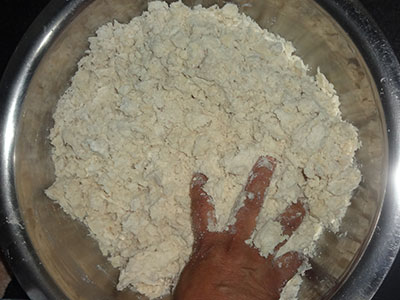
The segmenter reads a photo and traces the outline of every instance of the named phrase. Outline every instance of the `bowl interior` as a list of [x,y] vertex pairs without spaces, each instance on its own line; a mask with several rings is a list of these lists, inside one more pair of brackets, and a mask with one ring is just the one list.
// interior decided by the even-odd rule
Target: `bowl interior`
[[[54,180],[54,170],[50,156],[51,146],[47,137],[53,124],[52,115],[58,99],[69,85],[69,80],[76,70],[76,64],[88,46],[87,38],[92,36],[98,27],[114,19],[124,23],[141,13],[147,8],[147,0],[91,0],[81,5],[80,9],[73,12],[73,18],[56,38],[36,69],[29,85],[18,122],[18,133],[15,154],[15,178],[19,207],[31,242],[44,267],[67,299],[147,299],[130,291],[117,292],[115,288],[119,274],[102,255],[95,241],[88,236],[88,232],[82,224],[66,215],[58,205],[45,196],[44,191]],[[386,179],[387,151],[386,125],[376,86],[364,61],[356,46],[336,22],[312,0],[236,0],[242,12],[252,17],[260,26],[280,35],[293,42],[298,54],[310,68],[310,74],[315,73],[318,66],[334,85],[340,97],[343,117],[359,129],[362,147],[357,153],[357,158],[363,177],[360,187],[355,192],[339,233],[325,232],[318,243],[318,256],[311,260],[313,268],[307,273],[299,295],[300,299],[330,298],[356,265],[367,245],[376,225],[382,203]],[[198,4],[209,6],[214,4],[223,5],[225,1],[190,1],[183,1],[190,6]]]

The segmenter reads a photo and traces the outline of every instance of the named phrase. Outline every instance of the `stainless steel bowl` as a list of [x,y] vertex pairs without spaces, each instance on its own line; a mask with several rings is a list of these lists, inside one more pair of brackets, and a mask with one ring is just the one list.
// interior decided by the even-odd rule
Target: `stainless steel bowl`
[[[0,240],[2,251],[22,285],[32,299],[145,299],[130,291],[116,292],[117,273],[103,256],[83,225],[70,219],[57,205],[46,197],[42,191],[54,181],[54,171],[50,156],[50,146],[47,136],[53,123],[52,114],[57,100],[68,86],[70,78],[76,70],[76,63],[84,54],[89,36],[93,35],[97,27],[114,19],[124,22],[142,13],[147,7],[147,0],[53,0],[31,27],[19,45],[4,75],[0,88],[2,118],[0,127],[1,143],[0,161],[1,209],[0,214],[2,235]],[[358,128],[363,146],[356,155],[363,175],[363,181],[353,197],[339,234],[326,232],[318,243],[319,255],[312,260],[313,269],[306,276],[300,292],[300,299],[370,299],[381,283],[398,252],[400,240],[400,193],[395,183],[400,178],[399,159],[400,76],[398,63],[388,43],[364,10],[355,0],[236,0],[242,11],[257,21],[260,25],[293,41],[298,53],[311,68],[311,74],[319,66],[336,88],[341,99],[342,116]],[[198,1],[187,0],[186,4],[223,5],[224,1],[210,0]]]

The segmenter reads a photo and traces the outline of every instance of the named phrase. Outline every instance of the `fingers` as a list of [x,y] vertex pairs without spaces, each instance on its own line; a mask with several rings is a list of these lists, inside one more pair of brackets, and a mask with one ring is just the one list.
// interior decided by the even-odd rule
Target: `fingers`
[[200,173],[196,173],[192,178],[190,186],[191,212],[193,231],[195,242],[202,238],[208,231],[207,229],[209,224],[214,225],[216,222],[214,205],[211,202],[211,198],[204,190],[204,186],[208,179],[205,175]]
[[298,270],[298,269],[302,264],[304,260],[304,259],[299,253],[295,252],[288,252],[277,259],[275,260],[274,265],[278,268],[280,277],[281,284],[281,288],[283,288],[289,280],[295,276]]
[[[306,210],[303,203],[300,201],[294,203],[287,207],[285,211],[278,217],[278,221],[279,221],[283,228],[283,234],[290,237],[298,228],[301,224],[306,213]],[[274,252],[278,252],[281,247],[287,243],[287,239],[280,243],[275,247]]]
[[287,208],[284,213],[282,213],[278,219],[283,228],[283,234],[286,235],[291,236],[295,230],[297,230],[300,225],[302,222],[305,215],[306,211],[302,202],[298,201],[297,202],[292,204],[288,207]]
[[236,223],[229,229],[233,232],[236,232],[236,236],[241,240],[245,240],[249,238],[253,231],[256,225],[256,219],[263,204],[266,190],[269,186],[272,176],[276,166],[276,161],[274,158],[267,156],[260,156],[251,171],[245,188],[245,195],[244,206],[240,208],[236,215]]

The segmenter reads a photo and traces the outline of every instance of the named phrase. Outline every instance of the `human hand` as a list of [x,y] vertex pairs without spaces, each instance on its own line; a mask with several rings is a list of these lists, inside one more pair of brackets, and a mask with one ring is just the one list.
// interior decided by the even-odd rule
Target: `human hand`
[[[296,273],[303,260],[298,252],[289,252],[279,257],[274,257],[286,241],[279,244],[274,248],[274,253],[266,258],[261,256],[258,250],[249,246],[245,242],[251,235],[256,225],[256,219],[263,204],[266,190],[269,185],[277,162],[271,157],[265,156],[258,159],[250,174],[245,188],[246,198],[244,204],[236,214],[236,223],[223,232],[208,232],[208,224],[216,222],[214,207],[210,201],[211,197],[203,189],[208,179],[205,175],[198,173],[193,176],[190,189],[193,234],[194,232],[194,244],[192,254],[189,261],[183,270],[174,292],[174,300],[272,300],[279,299],[281,291],[286,284]],[[298,202],[288,207],[279,218],[284,234],[290,236],[300,225],[306,212],[302,203]]]

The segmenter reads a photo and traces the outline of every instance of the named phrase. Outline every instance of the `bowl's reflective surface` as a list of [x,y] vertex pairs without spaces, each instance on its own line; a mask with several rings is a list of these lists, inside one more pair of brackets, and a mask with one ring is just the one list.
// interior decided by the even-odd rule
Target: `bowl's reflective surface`
[[[70,78],[76,70],[76,63],[83,55],[88,45],[87,40],[99,26],[114,19],[124,23],[147,8],[147,1],[117,0],[82,1],[69,17],[70,21],[62,30],[35,70],[24,100],[18,122],[17,142],[15,152],[15,179],[19,205],[25,226],[34,248],[44,267],[65,296],[70,299],[146,299],[129,291],[117,292],[115,288],[119,272],[112,267],[103,256],[83,225],[70,219],[59,207],[45,196],[43,191],[54,181],[53,167],[50,157],[51,148],[47,137],[52,124],[52,116],[57,100],[68,86]],[[387,153],[386,127],[384,117],[375,84],[361,55],[349,38],[333,19],[312,0],[251,0],[247,1],[235,1],[243,11],[257,21],[261,26],[281,35],[294,43],[298,53],[310,67],[310,72],[315,73],[318,66],[334,85],[340,97],[343,117],[358,128],[363,147],[356,154],[363,176],[363,181],[354,195],[339,234],[325,233],[319,242],[318,256],[311,261],[313,268],[306,276],[300,292],[300,299],[329,298],[337,289],[360,258],[374,230],[382,203],[386,177]],[[223,6],[223,1],[207,1],[183,1],[189,5],[201,4],[208,6],[216,3]]]

